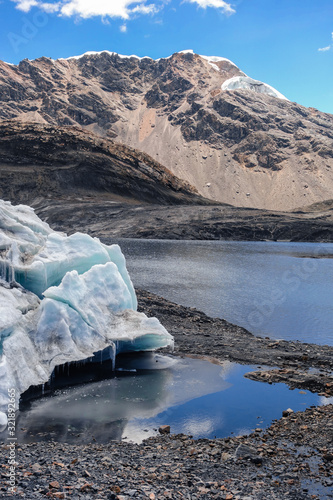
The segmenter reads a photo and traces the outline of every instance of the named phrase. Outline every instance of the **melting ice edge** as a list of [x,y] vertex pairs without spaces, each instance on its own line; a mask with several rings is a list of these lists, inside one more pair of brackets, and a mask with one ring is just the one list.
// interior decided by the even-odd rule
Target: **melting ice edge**
[[126,268],[125,259],[118,245],[105,245],[98,239],[82,233],[76,233],[70,236],[52,230],[49,225],[39,219],[32,208],[24,205],[13,206],[10,202],[0,201],[0,428],[7,425],[8,390],[15,389],[16,407],[18,406],[20,395],[33,385],[39,385],[47,382],[56,366],[69,362],[90,359],[99,351],[103,351],[103,357],[113,359],[113,367],[116,354],[126,351],[145,351],[173,345],[173,338],[156,318],[148,318],[145,314],[137,312],[137,301],[134,288]]

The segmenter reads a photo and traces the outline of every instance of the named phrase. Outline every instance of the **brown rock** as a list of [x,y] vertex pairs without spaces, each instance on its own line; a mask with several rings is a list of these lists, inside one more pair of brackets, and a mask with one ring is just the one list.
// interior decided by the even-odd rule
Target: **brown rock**
[[49,483],[49,488],[52,489],[59,489],[60,487],[59,482],[57,481],[53,481]]
[[80,491],[85,491],[89,490],[92,486],[91,484],[87,483],[86,483],[80,487]]
[[159,427],[159,430],[160,434],[170,434],[170,425],[163,425]]

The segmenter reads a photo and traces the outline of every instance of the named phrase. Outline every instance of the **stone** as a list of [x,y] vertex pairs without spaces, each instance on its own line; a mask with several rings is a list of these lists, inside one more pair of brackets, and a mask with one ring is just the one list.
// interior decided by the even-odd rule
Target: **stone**
[[252,463],[258,464],[258,465],[262,463],[262,459],[263,458],[258,455],[257,450],[249,446],[242,444],[240,444],[237,448],[235,452],[235,458],[238,459],[246,459],[250,460]]
[[60,487],[59,482],[57,481],[53,481],[49,483],[49,488],[52,489],[59,489]]
[[159,428],[160,435],[161,434],[170,434],[170,429],[171,431],[170,425],[161,425]]

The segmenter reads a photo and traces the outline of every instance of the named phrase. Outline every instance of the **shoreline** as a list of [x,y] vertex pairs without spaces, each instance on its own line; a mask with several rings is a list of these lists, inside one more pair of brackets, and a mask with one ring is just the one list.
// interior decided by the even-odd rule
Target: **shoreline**
[[[9,444],[0,443],[2,472],[0,498],[55,498],[128,500],[132,498],[157,500],[166,498],[175,499],[191,498],[259,500],[276,499],[333,499],[333,405],[309,408],[302,412],[290,413],[263,430],[258,429],[248,436],[196,440],[184,435],[163,435],[150,438],[139,444],[113,441],[107,444],[71,445],[53,442],[26,444],[17,444],[17,493],[9,495],[7,475]],[[137,290],[139,309],[149,315],[157,316],[175,338],[175,354],[213,358],[217,362],[225,359],[246,364],[263,364],[279,368],[269,371],[272,383],[278,381],[274,373],[284,377],[283,382],[331,396],[333,392],[333,347],[284,341],[273,341],[268,338],[256,337],[246,330],[223,320],[209,317],[198,310],[177,305],[147,291]],[[310,367],[315,368],[308,381],[306,376]]]
[[[155,294],[136,288],[138,299],[138,309],[150,316],[156,316],[166,328],[175,338],[175,347],[173,353],[177,355],[198,356],[208,359],[213,358],[218,361],[226,360],[242,364],[253,365],[263,365],[273,367],[268,371],[264,372],[270,376],[265,381],[273,382],[280,381],[283,377],[283,382],[292,387],[306,388],[312,392],[319,392],[328,396],[333,396],[333,346],[304,343],[298,341],[274,340],[268,337],[262,337],[254,335],[244,328],[230,323],[222,319],[209,317],[204,313],[194,308],[185,307],[167,300]],[[256,380],[261,380],[262,376],[258,373]],[[317,369],[309,374],[310,367]]]

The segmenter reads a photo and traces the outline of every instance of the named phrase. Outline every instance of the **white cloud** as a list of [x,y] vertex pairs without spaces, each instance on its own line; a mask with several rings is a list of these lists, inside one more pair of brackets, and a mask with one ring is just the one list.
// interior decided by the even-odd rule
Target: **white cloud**
[[236,12],[234,8],[232,7],[230,3],[228,3],[223,0],[184,0],[190,3],[194,3],[198,5],[200,7],[205,9],[209,7],[214,8],[220,9],[226,14],[232,14]]
[[131,8],[131,13],[146,14],[154,14],[158,12],[160,10],[155,4],[145,5],[141,3],[142,4],[138,5],[132,9]]
[[34,0],[22,0],[14,2],[18,4],[17,7],[18,9],[23,11],[24,12],[28,12],[32,9],[31,8],[38,5],[38,1]]
[[325,51],[331,50],[332,46],[330,45],[322,48],[319,48],[318,51],[323,52],[327,52]]
[[[41,10],[48,13],[55,13],[60,16],[67,17],[83,18],[85,19],[93,17],[110,18],[119,18],[127,20],[138,15],[151,15],[155,14],[161,10],[165,4],[169,3],[169,0],[155,0],[155,3],[148,3],[149,0],[45,0],[12,0],[20,11],[29,12],[33,7],[37,7]],[[229,3],[223,0],[179,0],[195,4],[204,9],[209,7],[218,9],[222,11],[226,14],[232,14],[236,12]]]
[[39,8],[47,13],[56,13],[59,9],[59,3],[50,3],[45,2],[38,4]]
[[[333,50],[333,44],[332,42],[331,44],[325,47],[321,48],[318,49],[319,52],[326,52],[330,50]],[[331,32],[331,37],[333,43],[333,33],[333,32]]]
[[119,28],[122,33],[126,33],[127,31],[127,26],[128,25],[124,24],[119,27],[121,28]]
[[74,17],[89,18],[97,16],[103,17],[107,16],[121,18],[127,20],[133,15],[138,14],[154,14],[160,9],[154,4],[146,5],[146,0],[141,1],[135,0],[62,0],[54,2],[44,2],[40,0],[11,0],[16,3],[18,9],[28,13],[32,7],[37,7],[46,12],[51,13],[57,13],[62,16],[67,17]]
[[102,16],[119,17],[125,19],[129,18],[129,6],[134,3],[133,0],[93,0],[95,1],[87,0],[69,0],[71,1],[66,1],[61,5],[60,12],[64,17],[79,16],[83,18],[88,18],[96,16]]

